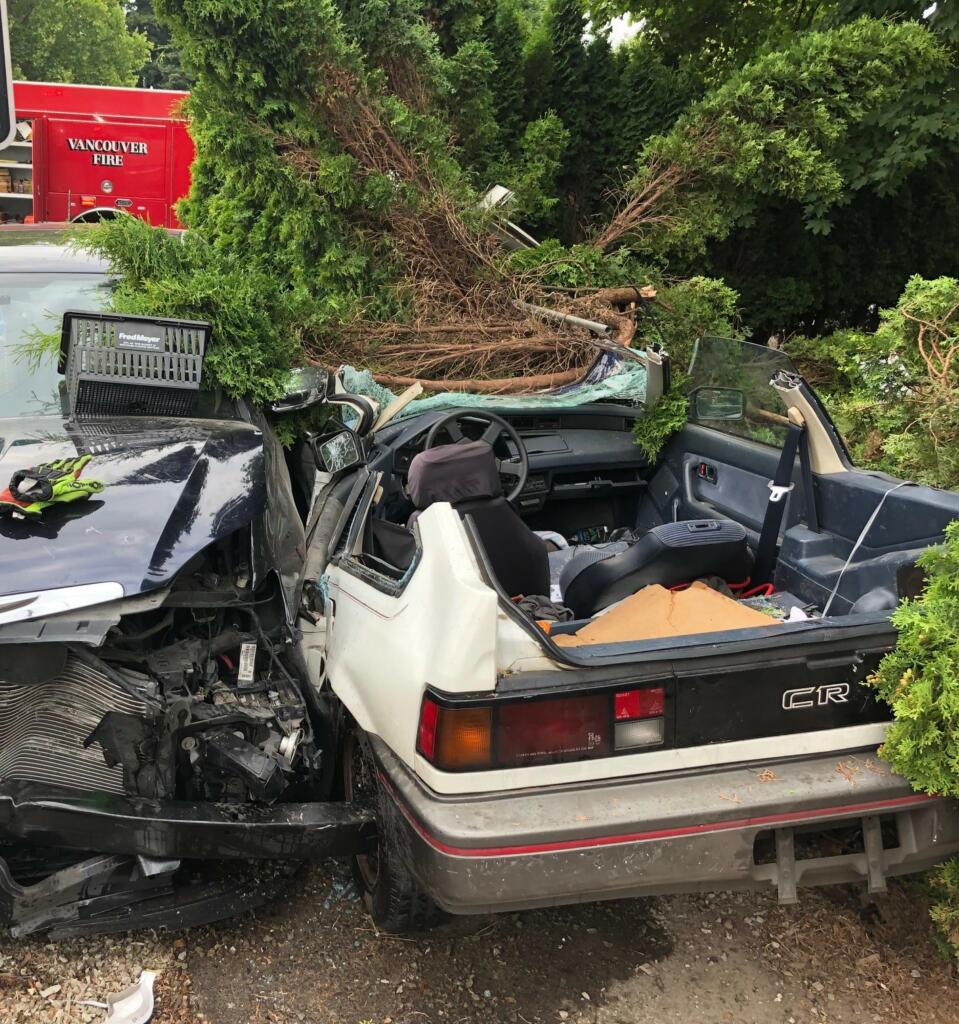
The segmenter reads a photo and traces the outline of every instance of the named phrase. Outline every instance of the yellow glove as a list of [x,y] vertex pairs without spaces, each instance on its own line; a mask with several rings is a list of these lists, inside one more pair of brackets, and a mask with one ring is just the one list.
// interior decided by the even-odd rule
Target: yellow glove
[[15,514],[27,517],[39,517],[46,508],[53,505],[84,500],[104,489],[102,482],[90,479],[81,479],[81,474],[93,456],[88,454],[77,458],[58,460],[14,473],[8,488],[0,494],[0,513]]

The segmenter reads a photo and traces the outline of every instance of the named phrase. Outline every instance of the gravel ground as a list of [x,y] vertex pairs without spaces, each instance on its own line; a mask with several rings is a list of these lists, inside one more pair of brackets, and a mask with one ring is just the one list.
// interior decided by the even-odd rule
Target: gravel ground
[[486,1024],[806,1024],[811,1021],[862,1024],[955,1024],[959,1019],[959,984],[935,947],[922,897],[916,887],[899,883],[878,903],[865,903],[857,890],[841,887],[804,894],[798,907],[780,908],[770,896],[757,894],[671,897],[458,920],[419,940],[380,936],[366,918],[344,867],[319,863],[298,876],[275,906],[252,917],[179,935],[140,934],[60,943],[0,941],[0,1022],[86,1024],[104,1019],[102,1011],[79,1004],[127,987],[144,967],[159,971],[155,1024],[458,1024],[480,1020]]

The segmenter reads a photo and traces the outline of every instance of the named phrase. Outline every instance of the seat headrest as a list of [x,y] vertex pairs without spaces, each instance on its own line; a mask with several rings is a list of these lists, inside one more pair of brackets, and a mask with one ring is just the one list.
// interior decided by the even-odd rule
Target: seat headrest
[[435,502],[449,502],[453,504],[463,501],[497,497],[503,494],[492,447],[482,440],[462,444],[443,445],[417,454],[412,461],[407,482],[407,491],[416,508],[421,511]]

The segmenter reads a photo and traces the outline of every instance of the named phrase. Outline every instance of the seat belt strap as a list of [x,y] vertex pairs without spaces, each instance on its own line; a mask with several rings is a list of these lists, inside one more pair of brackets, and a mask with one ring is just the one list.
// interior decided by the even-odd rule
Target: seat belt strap
[[795,462],[801,439],[806,427],[790,421],[788,430],[774,478],[769,484],[770,495],[763,521],[752,580],[753,584],[771,582],[777,559],[779,535],[788,497],[794,486],[792,479]]
[[811,457],[809,443],[809,434],[808,430],[803,430],[799,446],[800,467],[804,501],[805,526],[813,533],[820,533],[820,528],[811,462]]

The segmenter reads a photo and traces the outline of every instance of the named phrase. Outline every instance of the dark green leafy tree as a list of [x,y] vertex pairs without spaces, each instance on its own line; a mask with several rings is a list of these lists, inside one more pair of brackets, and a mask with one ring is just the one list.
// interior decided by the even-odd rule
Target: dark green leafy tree
[[615,189],[634,172],[637,156],[650,138],[668,131],[682,112],[697,97],[690,76],[666,65],[660,53],[642,33],[616,50],[614,56],[618,67],[617,110],[612,140],[616,153],[613,167],[606,175]]
[[688,0],[679,3],[642,0],[592,0],[589,6],[590,15],[600,23],[627,12],[643,23],[643,35],[649,44],[657,48],[669,65],[682,67],[706,86],[720,85],[729,74],[762,52],[790,45],[797,35],[810,31],[834,28],[865,16],[922,22],[947,32],[953,32],[956,16],[951,2],[932,5],[922,0],[827,0],[813,4],[802,0],[751,0],[741,3],[729,3],[724,0]]
[[547,21],[551,49],[550,86],[550,105],[570,134],[570,144],[558,184],[560,202],[557,208],[557,229],[562,237],[569,239],[576,238],[579,226],[585,214],[585,192],[592,187],[589,178],[589,142],[587,137],[590,115],[587,75],[588,60],[584,40],[586,18],[581,0],[550,0]]
[[[840,191],[825,215],[815,216],[800,200],[745,177],[740,214],[721,226],[718,238],[710,235],[692,260],[679,260],[675,249],[667,255],[676,270],[708,273],[728,280],[741,295],[744,314],[760,335],[830,330],[834,325],[868,323],[871,307],[893,304],[904,282],[914,272],[930,278],[954,271],[951,256],[959,229],[959,210],[954,198],[955,142],[948,131],[935,130],[921,139],[906,131],[897,145],[885,146],[876,132],[858,137]],[[635,42],[683,80],[689,99],[697,95],[706,106],[725,95],[728,102],[733,81],[743,94],[743,106],[729,106],[733,116],[752,118],[749,99],[768,86],[789,93],[789,81],[767,82],[751,74],[765,58],[797,64],[796,86],[801,85],[800,62],[810,59],[800,43],[846,28],[864,17],[894,19],[897,25],[931,32],[941,52],[935,83],[914,75],[904,87],[902,103],[914,106],[915,126],[921,131],[938,118],[945,126],[955,119],[955,100],[959,92],[957,53],[959,18],[954,2],[930,4],[908,0],[835,0],[820,4],[775,0],[753,0],[745,4],[705,3],[663,4],[615,0],[590,4],[591,16],[598,20],[627,11],[646,20]],[[888,59],[869,46],[846,53],[844,79],[858,57],[866,72],[876,60]],[[742,136],[733,151],[734,162],[750,148],[764,159],[770,154],[766,144]],[[865,76],[849,83],[851,100],[860,101],[871,87]],[[886,114],[873,116],[875,130],[892,124],[898,115],[894,105]],[[622,128],[627,134],[641,122],[640,103]],[[812,96],[819,87],[828,103],[833,95],[828,82],[812,83]],[[642,131],[629,147],[628,162],[643,148]],[[720,193],[713,178],[704,188]],[[677,236],[690,221],[679,218]],[[828,140],[813,140],[814,147],[829,146]],[[872,173],[872,180],[864,180],[863,168]]]
[[622,120],[622,107],[621,70],[605,33],[598,33],[589,40],[585,48],[585,61],[583,71],[587,117],[582,127],[580,149],[578,159],[580,175],[576,204],[582,221],[587,221],[602,214],[607,195],[616,182],[617,160],[619,149],[618,125]]
[[524,49],[526,34],[519,12],[512,0],[502,0],[498,4],[490,5],[484,24],[484,35],[488,43],[496,68],[493,95],[494,112],[499,131],[500,144],[506,152],[515,152],[528,122],[526,116],[526,103]]
[[170,29],[158,21],[154,12],[152,0],[128,0],[125,6],[127,27],[131,32],[144,34],[151,44],[150,56],[139,72],[137,84],[144,88],[187,90],[191,87],[193,80],[183,67],[178,50],[173,44]]
[[632,187],[631,204],[600,239],[607,246],[631,236],[634,243],[660,252],[702,254],[710,240],[726,238],[736,226],[753,224],[767,201],[785,201],[799,205],[806,230],[824,235],[832,229],[831,214],[863,189],[881,195],[894,194],[912,173],[924,167],[944,147],[954,146],[959,135],[956,96],[950,87],[951,56],[923,25],[862,19],[841,28],[797,36],[791,47],[758,57],[689,108],[667,134],[653,139],[644,151],[642,168]]
[[589,26],[580,0],[546,0],[541,4],[522,4],[516,0],[500,0],[487,19],[486,35],[497,63],[494,106],[504,149],[515,156],[515,142],[532,122],[549,113],[556,114],[569,137],[556,184],[556,202],[537,205],[540,210],[548,207],[553,213],[546,218],[528,218],[528,226],[538,235],[555,235],[570,243],[585,238],[590,225],[609,214],[615,203],[613,194],[631,174],[639,150],[651,135],[670,127],[689,97],[686,76],[665,67],[659,54],[637,42],[612,50],[606,29]]
[[429,2],[422,5],[423,18],[436,35],[441,51],[444,55],[451,56],[462,46],[481,37],[484,31],[484,25],[490,10],[481,0],[452,0],[452,2]]
[[826,235],[811,233],[807,228],[801,207],[788,201],[765,201],[750,224],[735,228],[726,240],[708,246],[706,267],[741,292],[744,318],[754,326],[758,337],[820,334],[841,326],[874,326],[874,308],[894,305],[904,281],[913,272],[930,279],[954,270],[959,238],[959,194],[954,186],[959,172],[959,155],[946,151],[922,169],[911,174],[893,194],[881,196],[871,190],[861,190],[830,213],[831,231]]
[[13,77],[30,80],[107,85],[134,85],[137,79],[137,74],[149,55],[149,42],[143,33],[128,30],[120,0],[7,0]]
[[741,3],[730,3],[725,0],[688,0],[679,3],[636,0],[595,0],[590,5],[591,16],[601,21],[626,13],[643,22],[643,36],[647,44],[654,47],[669,66],[681,68],[705,87],[720,85],[730,73],[747,62],[763,49],[788,45],[798,33],[826,26],[835,3],[806,3],[801,0],[751,0]]
[[497,120],[492,84],[497,68],[495,57],[489,44],[483,39],[474,39],[462,44],[444,63],[450,99],[448,115],[454,131],[456,145],[464,162],[482,174],[496,154],[502,151],[501,129]]
[[527,121],[533,120],[552,109],[554,101],[552,37],[550,31],[550,24],[545,15],[536,21],[527,35],[524,47],[524,73],[525,113]]
[[519,141],[502,160],[487,165],[486,183],[507,183],[516,196],[514,204],[510,209],[511,216],[520,217],[528,226],[549,223],[558,200],[555,196],[558,177],[564,164],[569,143],[569,133],[556,115],[551,112],[527,124]]

